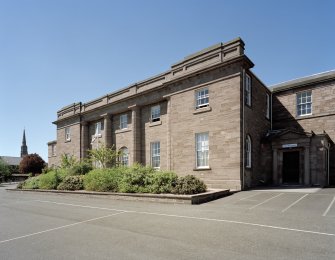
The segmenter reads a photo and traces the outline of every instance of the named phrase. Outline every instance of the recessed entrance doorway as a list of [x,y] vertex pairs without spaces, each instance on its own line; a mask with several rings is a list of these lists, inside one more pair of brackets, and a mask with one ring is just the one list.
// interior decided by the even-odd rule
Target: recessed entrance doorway
[[300,163],[299,158],[300,156],[299,151],[290,151],[288,152],[283,152],[283,183],[292,184],[298,184],[299,182],[299,167]]

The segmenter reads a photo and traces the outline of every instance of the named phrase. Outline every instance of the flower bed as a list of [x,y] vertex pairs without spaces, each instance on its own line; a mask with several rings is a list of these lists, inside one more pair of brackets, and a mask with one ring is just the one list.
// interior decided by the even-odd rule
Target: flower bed
[[18,188],[25,189],[64,190],[82,190],[102,192],[138,193],[169,194],[189,194],[187,195],[202,193],[206,191],[206,185],[199,179],[192,175],[181,177],[177,176],[174,172],[166,171],[158,171],[150,167],[135,164],[130,167],[121,166],[110,168],[94,169],[87,172],[80,170],[76,170],[72,168],[65,168],[55,169],[37,176],[28,179],[18,185]]

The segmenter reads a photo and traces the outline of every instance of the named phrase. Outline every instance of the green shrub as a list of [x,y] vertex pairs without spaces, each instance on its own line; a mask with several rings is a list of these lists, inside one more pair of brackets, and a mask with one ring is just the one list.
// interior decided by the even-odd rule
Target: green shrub
[[192,175],[188,175],[184,177],[180,177],[177,182],[176,185],[173,190],[173,193],[178,194],[194,194],[201,193],[206,191],[206,186],[204,183],[204,182]]
[[91,171],[93,168],[91,164],[87,162],[81,162],[79,163],[78,163],[69,168],[68,169],[68,174],[71,175],[84,175]]
[[11,174],[10,167],[0,156],[0,183],[3,177],[4,178],[5,178],[10,176]]
[[60,182],[61,181],[56,171],[52,171],[45,174],[42,174],[37,177],[39,180],[39,189],[56,189]]
[[131,167],[124,167],[125,170],[122,177],[121,182],[119,185],[119,190],[120,192],[129,193],[146,193],[151,192],[151,187],[153,180],[153,174],[155,174],[155,169],[151,167],[147,166],[143,166],[139,164],[135,164]]
[[169,172],[159,171],[152,174],[150,182],[151,182],[150,188],[150,192],[159,194],[162,193],[172,193],[178,179],[178,176],[173,172]]
[[120,167],[120,169],[118,168],[113,168],[95,169],[89,172],[88,174],[84,175],[84,186],[85,190],[94,191],[107,192],[105,191],[117,192],[118,190],[118,183],[119,183],[122,176],[122,170],[119,170],[125,167]]
[[29,178],[22,183],[22,189],[39,189],[39,176],[35,176],[37,177],[33,177]]
[[58,186],[57,189],[60,190],[81,190],[84,188],[83,177],[83,176],[78,175],[80,176],[66,176],[63,180]]
[[52,172],[56,173],[58,178],[59,182],[62,182],[63,181],[65,177],[69,175],[69,169],[58,168],[52,171]]

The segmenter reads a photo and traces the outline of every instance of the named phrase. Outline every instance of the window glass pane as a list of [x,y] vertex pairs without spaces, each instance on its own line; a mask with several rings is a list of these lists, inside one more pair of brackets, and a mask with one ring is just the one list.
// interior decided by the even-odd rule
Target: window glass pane
[[128,166],[129,161],[128,157],[129,159],[128,153],[129,155],[128,150],[128,148],[122,148],[120,149],[122,154],[121,155],[120,162],[121,160],[121,165]]
[[310,91],[306,91],[308,92],[298,93],[297,94],[297,115],[304,115],[311,114],[312,112],[312,92]]
[[128,127],[127,122],[127,114],[123,114],[125,115],[121,115],[120,118],[120,129],[124,129]]
[[245,156],[246,163],[246,167],[251,167],[251,157],[252,151],[251,140],[250,136],[247,136],[246,139],[245,147],[245,151],[246,157]]
[[68,127],[66,127],[65,130],[65,140],[70,140],[71,138],[70,132],[70,128]]
[[209,98],[208,89],[206,88],[207,89],[203,89],[196,92],[196,106],[197,108],[201,107],[206,106],[209,104]]
[[97,122],[95,125],[95,135],[97,135],[101,134],[101,122]]
[[209,150],[208,137],[208,133],[199,133],[201,134],[196,134],[196,159],[197,167],[208,167],[209,165]]
[[160,121],[160,105],[158,105],[151,108],[151,118],[152,122],[159,121]]
[[153,142],[155,143],[151,143],[151,161],[152,167],[157,168],[161,167],[160,166],[160,142]]

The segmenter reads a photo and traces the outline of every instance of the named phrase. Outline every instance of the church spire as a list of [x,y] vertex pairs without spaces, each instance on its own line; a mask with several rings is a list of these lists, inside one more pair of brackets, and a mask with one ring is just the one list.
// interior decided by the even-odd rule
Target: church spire
[[28,154],[28,149],[26,143],[25,129],[24,128],[23,135],[23,136],[21,148],[21,158]]

